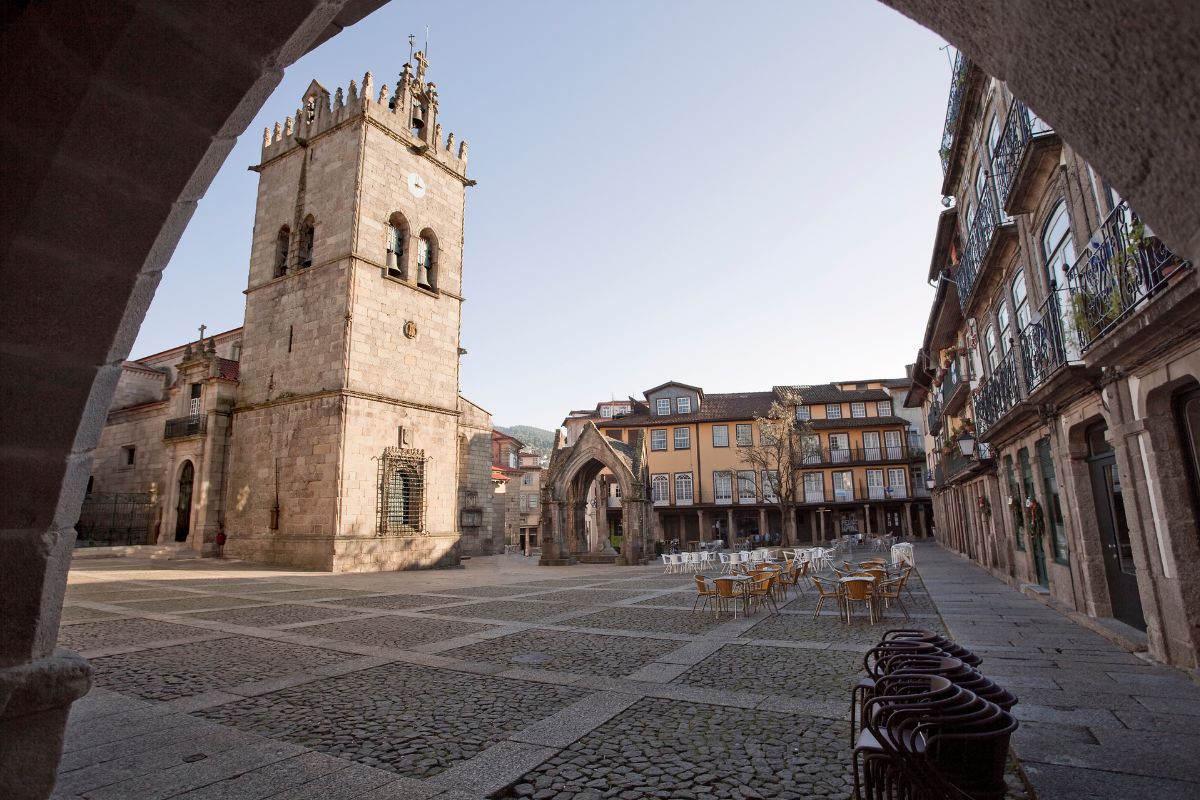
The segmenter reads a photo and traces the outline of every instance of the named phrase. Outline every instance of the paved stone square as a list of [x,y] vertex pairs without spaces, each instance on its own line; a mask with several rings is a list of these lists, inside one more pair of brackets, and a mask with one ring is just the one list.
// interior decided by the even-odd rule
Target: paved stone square
[[73,708],[56,798],[358,798],[533,798],[543,800],[610,798],[847,798],[852,791],[845,723],[849,686],[858,678],[862,654],[889,626],[922,627],[948,632],[984,657],[984,672],[1020,695],[1015,750],[1041,799],[1145,794],[1172,800],[1200,796],[1191,767],[1200,751],[1200,689],[1184,674],[1152,664],[930,544],[916,547],[923,581],[913,581],[912,622],[893,610],[883,623],[844,625],[831,605],[814,619],[815,592],[747,618],[692,611],[693,576],[597,565],[549,569],[517,556],[476,557],[462,570],[333,576],[209,560],[163,563],[116,559],[75,565],[59,642],[92,654],[96,688]]

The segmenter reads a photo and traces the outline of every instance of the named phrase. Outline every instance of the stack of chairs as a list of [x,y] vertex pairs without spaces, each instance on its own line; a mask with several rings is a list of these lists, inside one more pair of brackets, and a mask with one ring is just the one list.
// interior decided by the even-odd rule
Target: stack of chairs
[[893,629],[863,657],[867,675],[852,689],[850,724],[856,798],[928,798],[932,800],[1002,800],[1006,793],[1004,774],[1010,738],[1018,723],[1010,712],[1018,698],[977,670],[982,659],[931,630]]

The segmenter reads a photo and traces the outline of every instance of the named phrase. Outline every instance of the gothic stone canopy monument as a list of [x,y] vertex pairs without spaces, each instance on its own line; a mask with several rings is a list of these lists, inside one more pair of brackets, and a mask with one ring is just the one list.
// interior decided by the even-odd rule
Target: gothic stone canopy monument
[[594,423],[589,422],[573,445],[563,446],[561,432],[557,436],[544,484],[540,528],[542,532],[542,565],[565,565],[575,563],[579,556],[612,552],[604,531],[597,529],[589,542],[586,526],[588,489],[601,471],[607,469],[621,488],[623,541],[618,563],[634,566],[642,562],[650,510],[649,479],[646,457],[644,432],[639,430],[628,444],[600,434]]

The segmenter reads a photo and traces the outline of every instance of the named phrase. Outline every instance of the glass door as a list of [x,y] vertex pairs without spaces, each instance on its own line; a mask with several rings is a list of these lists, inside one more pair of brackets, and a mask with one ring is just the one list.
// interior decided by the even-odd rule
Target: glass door
[[831,463],[845,463],[850,460],[849,443],[848,433],[837,433],[835,434],[829,434],[830,456]]
[[865,431],[863,435],[864,458],[867,460],[880,460],[882,455],[880,447],[880,434],[876,431]]
[[1103,423],[1088,430],[1089,467],[1106,575],[1114,618],[1142,630],[1146,629],[1138,588],[1136,568],[1134,564],[1119,473],[1112,448],[1103,435],[1108,427]]
[[903,452],[901,432],[894,430],[884,432],[884,439],[886,450],[886,457],[890,460],[899,460],[903,458]]

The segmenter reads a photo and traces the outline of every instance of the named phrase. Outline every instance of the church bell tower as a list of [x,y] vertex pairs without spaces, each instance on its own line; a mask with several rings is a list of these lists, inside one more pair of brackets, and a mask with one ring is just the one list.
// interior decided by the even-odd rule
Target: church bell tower
[[436,85],[427,79],[427,58],[418,51],[394,84],[376,87],[371,74],[332,94],[313,80],[294,115],[264,131],[256,211],[246,299],[246,316],[226,507],[227,553],[252,560],[335,571],[367,571],[432,566],[457,560],[456,494],[459,340],[462,297],[462,260],[467,144],[442,131]]

